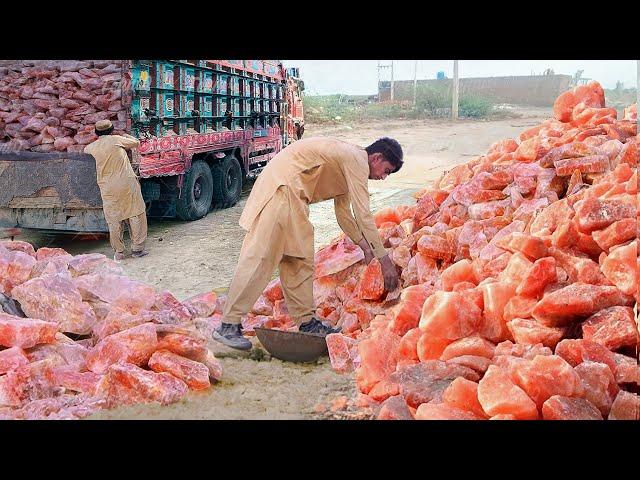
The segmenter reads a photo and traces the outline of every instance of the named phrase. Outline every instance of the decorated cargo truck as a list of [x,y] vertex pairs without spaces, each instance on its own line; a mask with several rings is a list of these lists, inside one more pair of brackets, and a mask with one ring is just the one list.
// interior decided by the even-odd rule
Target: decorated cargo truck
[[304,86],[296,69],[285,69],[281,62],[265,60],[109,60],[57,61],[0,61],[0,226],[76,232],[108,232],[102,210],[93,157],[83,153],[84,147],[96,139],[94,125],[97,120],[110,119],[114,125],[114,133],[128,133],[140,139],[140,148],[131,154],[131,162],[140,180],[148,216],[197,220],[215,209],[230,207],[238,201],[245,181],[256,177],[272,157],[288,144],[300,138],[305,130],[302,97]]

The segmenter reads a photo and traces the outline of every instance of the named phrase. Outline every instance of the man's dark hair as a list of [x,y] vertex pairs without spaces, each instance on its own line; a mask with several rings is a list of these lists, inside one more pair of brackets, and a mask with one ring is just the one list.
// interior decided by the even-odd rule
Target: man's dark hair
[[96,128],[95,132],[97,136],[109,135],[114,131],[114,127],[113,126],[107,130],[99,131]]
[[399,171],[403,164],[403,152],[399,142],[394,139],[387,137],[383,137],[373,143],[367,147],[365,149],[368,155],[375,153],[382,153],[385,159],[394,166],[394,170],[391,173]]

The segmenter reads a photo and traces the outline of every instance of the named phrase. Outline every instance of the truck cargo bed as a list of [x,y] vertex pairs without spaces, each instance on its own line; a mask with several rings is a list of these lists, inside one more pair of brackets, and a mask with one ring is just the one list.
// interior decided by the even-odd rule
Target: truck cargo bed
[[102,210],[102,203],[96,179],[95,163],[91,155],[76,153],[42,153],[23,151],[0,152],[0,183],[3,187],[0,191],[0,227],[17,227],[64,231],[103,232],[108,231]]

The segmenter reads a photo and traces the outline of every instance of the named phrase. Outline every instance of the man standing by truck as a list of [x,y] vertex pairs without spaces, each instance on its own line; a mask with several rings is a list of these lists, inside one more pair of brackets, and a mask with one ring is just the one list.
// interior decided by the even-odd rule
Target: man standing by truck
[[397,270],[382,244],[369,205],[368,179],[381,180],[400,169],[403,164],[403,150],[395,139],[383,138],[364,148],[331,138],[311,138],[293,143],[283,150],[270,161],[256,181],[240,219],[240,225],[247,231],[233,279],[229,289],[221,326],[213,335],[214,339],[235,349],[249,350],[252,343],[241,335],[241,318],[249,312],[269,281],[275,269],[279,267],[282,287],[288,310],[302,332],[326,335],[337,332],[314,317],[313,285],[314,263],[314,247],[313,226],[309,220],[309,204],[333,198],[337,221],[347,236],[364,251],[367,264],[375,257],[380,260],[386,291],[394,290],[398,283]]
[[100,120],[95,125],[95,131],[99,138],[85,147],[84,152],[93,156],[96,162],[97,181],[101,194],[105,219],[108,225],[111,245],[115,253],[113,259],[118,261],[124,259],[124,222],[128,223],[132,246],[132,257],[136,258],[149,254],[144,248],[147,235],[147,228],[146,207],[142,196],[139,182],[131,166],[126,150],[138,148],[140,144],[139,140],[130,135],[112,135],[114,128],[112,122],[108,120]]

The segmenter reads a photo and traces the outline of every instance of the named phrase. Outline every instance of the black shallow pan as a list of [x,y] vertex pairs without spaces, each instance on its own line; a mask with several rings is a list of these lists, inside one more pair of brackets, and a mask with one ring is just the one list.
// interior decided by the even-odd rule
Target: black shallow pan
[[290,332],[258,327],[254,329],[257,337],[263,346],[272,356],[281,360],[292,362],[312,362],[325,355],[329,355],[325,337],[319,334],[299,332]]

